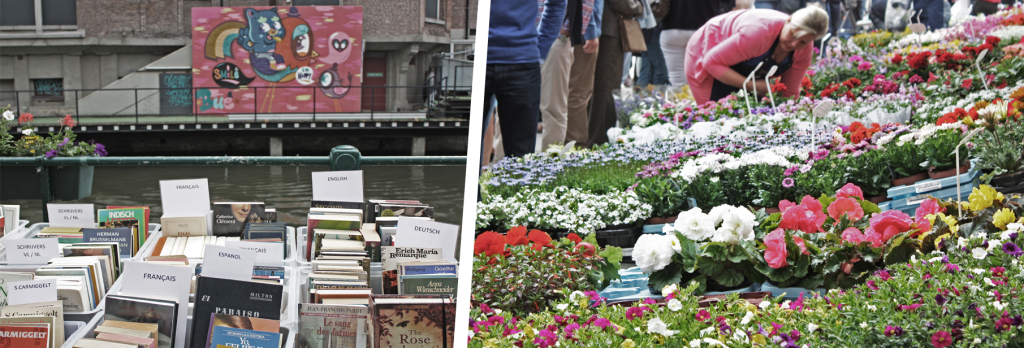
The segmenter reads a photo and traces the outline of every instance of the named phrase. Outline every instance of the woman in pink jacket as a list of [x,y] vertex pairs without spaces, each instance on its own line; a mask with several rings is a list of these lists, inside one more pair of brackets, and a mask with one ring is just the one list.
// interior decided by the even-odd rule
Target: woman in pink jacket
[[781,82],[787,87],[782,96],[789,97],[799,94],[801,81],[811,62],[813,51],[813,41],[822,38],[828,31],[829,18],[826,12],[818,6],[809,6],[790,15],[778,11],[757,9],[730,12],[711,19],[692,36],[688,44],[685,65],[687,79],[694,97],[699,104],[718,100],[740,90],[744,80],[761,63],[754,80],[747,83],[746,89],[756,88],[758,95],[765,95],[769,88],[763,78],[773,66],[779,66],[773,76],[781,76]]

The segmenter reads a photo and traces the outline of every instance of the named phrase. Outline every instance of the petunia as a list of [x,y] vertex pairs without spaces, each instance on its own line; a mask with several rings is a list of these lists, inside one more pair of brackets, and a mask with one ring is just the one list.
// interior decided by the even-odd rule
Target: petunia
[[695,316],[695,320],[696,319],[703,322],[709,320],[711,316],[709,312],[701,308]]
[[1012,242],[1008,242],[1003,245],[1003,246],[1002,250],[1006,253],[1010,255],[1015,257],[1019,257],[1024,254],[1024,252],[1019,246]]
[[937,331],[931,338],[931,342],[935,348],[944,348],[949,346],[952,342],[952,337],[950,333],[946,331]]
[[896,326],[886,325],[884,332],[885,336],[888,337],[894,337],[892,336],[901,337],[904,333],[904,329],[903,331],[902,327]]

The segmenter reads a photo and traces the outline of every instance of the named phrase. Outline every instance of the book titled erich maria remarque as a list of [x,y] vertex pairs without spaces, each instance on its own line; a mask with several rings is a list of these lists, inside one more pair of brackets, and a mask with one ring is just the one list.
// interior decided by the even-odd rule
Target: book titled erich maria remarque
[[213,205],[213,235],[218,236],[241,236],[246,224],[251,223],[261,223],[266,222],[266,210],[263,202],[215,202]]
[[369,309],[370,315],[370,348],[450,348],[454,346],[455,303],[447,296],[413,295],[372,295],[370,301]]
[[275,284],[224,279],[200,276],[197,281],[196,294],[196,299],[193,311],[193,317],[191,341],[190,347],[206,347],[210,336],[211,319],[213,313],[244,317],[280,320],[282,301],[283,285]]

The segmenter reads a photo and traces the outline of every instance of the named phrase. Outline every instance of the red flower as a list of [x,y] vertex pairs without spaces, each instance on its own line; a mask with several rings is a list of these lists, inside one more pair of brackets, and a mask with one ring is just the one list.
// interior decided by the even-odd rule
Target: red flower
[[1000,42],[1001,40],[1000,38],[993,36],[987,36],[985,40],[986,44],[993,46],[994,46]]
[[970,89],[972,85],[973,79],[964,79],[961,86],[966,89]]
[[940,126],[944,124],[949,124],[957,122],[957,119],[954,113],[948,113],[940,117],[935,124]]
[[862,190],[856,185],[852,183],[847,183],[837,192],[836,196],[840,198],[849,198],[856,197],[860,199],[860,200],[864,200],[864,196]]
[[710,313],[707,311],[701,308],[695,316],[695,320],[696,319],[703,322],[709,320],[710,318]]
[[1003,267],[994,267],[989,270],[991,271],[993,276],[998,277],[1003,277],[1005,273],[1005,268]]
[[486,253],[487,256],[492,256],[500,254],[504,251],[506,243],[506,238],[504,235],[491,231],[487,231],[477,237],[474,246],[474,253],[477,254]]
[[538,230],[533,230],[529,232],[529,240],[534,242],[533,249],[537,250],[541,250],[543,246],[550,245],[552,240],[550,236],[546,233],[542,231]]
[[864,212],[860,204],[855,199],[849,198],[843,198],[841,197],[832,202],[827,209],[830,217],[831,217],[838,223],[842,216],[846,215],[850,221],[858,221],[864,216]]
[[949,346],[952,342],[952,337],[949,332],[945,331],[938,331],[931,337],[931,342],[935,348],[944,348]]
[[863,234],[858,228],[854,227],[850,227],[842,232],[841,237],[844,242],[856,244],[861,242],[865,240],[865,236]]
[[866,130],[862,129],[859,129],[851,134],[850,138],[852,144],[858,144],[860,143],[868,137]]
[[882,243],[886,242],[894,236],[900,233],[909,231],[911,228],[911,220],[909,215],[898,210],[891,210],[879,213],[871,217],[869,226],[865,233],[875,233],[880,234]]
[[927,68],[928,64],[928,58],[931,56],[931,52],[922,52],[920,53],[912,54],[908,56],[908,65],[913,69],[923,69]]
[[785,237],[783,229],[779,228],[767,235],[763,240],[766,247],[764,254],[764,258],[770,267],[778,269],[788,266],[787,260],[788,252],[786,248]]
[[19,116],[18,121],[20,123],[24,123],[33,121],[34,117],[31,113],[23,113]]
[[580,238],[577,234],[573,233],[568,233],[570,234],[566,237],[575,243],[576,244],[578,244],[582,242],[582,238]]
[[895,64],[899,64],[903,61],[903,57],[899,54],[897,52],[891,60],[892,63]]
[[528,245],[530,241],[526,237],[527,232],[525,226],[518,226],[508,231],[506,236],[506,240],[509,245],[515,246],[524,245]]
[[74,120],[71,115],[67,115],[62,119],[61,124],[68,127],[73,127],[77,124]]

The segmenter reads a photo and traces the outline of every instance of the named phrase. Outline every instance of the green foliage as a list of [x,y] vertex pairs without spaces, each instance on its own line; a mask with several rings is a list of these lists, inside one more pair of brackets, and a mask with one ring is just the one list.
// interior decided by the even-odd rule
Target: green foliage
[[971,157],[978,158],[978,167],[983,170],[990,171],[993,176],[1015,173],[1024,169],[1024,122],[1010,120],[1004,123],[991,127],[989,131],[981,133],[972,140],[975,146],[971,153]]
[[641,201],[651,205],[652,209],[651,216],[658,217],[663,217],[674,216],[684,209],[686,205],[686,198],[684,195],[686,185],[684,180],[682,184],[678,181],[669,177],[661,176],[652,176],[654,177],[640,179],[634,190]]

